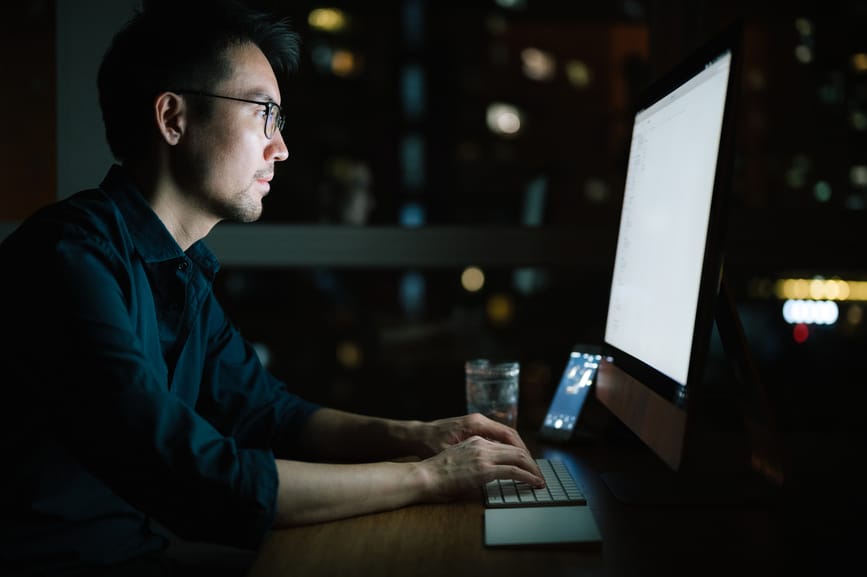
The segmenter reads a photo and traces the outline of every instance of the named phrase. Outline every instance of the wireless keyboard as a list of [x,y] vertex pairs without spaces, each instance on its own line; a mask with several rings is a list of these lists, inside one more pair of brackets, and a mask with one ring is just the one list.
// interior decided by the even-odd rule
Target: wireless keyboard
[[486,484],[484,489],[485,505],[493,508],[512,507],[567,505],[586,505],[586,500],[583,493],[563,463],[557,460],[540,458],[536,461],[546,481],[546,487],[539,489],[535,489],[528,485],[511,480],[495,480]]

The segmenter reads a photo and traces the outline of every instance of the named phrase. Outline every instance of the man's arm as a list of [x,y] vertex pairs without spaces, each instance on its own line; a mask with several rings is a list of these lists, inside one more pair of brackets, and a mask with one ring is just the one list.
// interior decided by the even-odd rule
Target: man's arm
[[305,453],[319,460],[332,460],[360,462],[413,456],[425,458],[436,454],[450,446],[476,435],[527,450],[517,431],[479,415],[470,415],[428,422],[386,419],[355,414],[322,407],[310,416],[302,433],[300,444]]
[[289,461],[277,459],[278,484],[277,508],[274,526],[281,527],[328,521],[363,514],[395,509],[419,500],[419,496],[424,489],[424,481],[417,462],[386,462],[346,465]]
[[425,424],[419,421],[404,421],[366,416],[327,408],[320,408],[311,415],[305,424],[298,442],[303,454],[319,461],[366,462],[414,456],[430,456],[431,452],[425,452],[424,447],[416,441],[418,429]]
[[536,486],[544,485],[538,468],[516,432],[477,414],[427,423],[372,418],[326,409],[321,409],[312,415],[304,430],[302,441],[307,450],[322,458],[360,460],[389,453],[393,456],[432,455],[423,460],[406,462],[380,462],[343,465],[276,460],[279,481],[275,527],[318,522],[397,508],[415,503],[447,501],[478,490],[485,483],[496,478],[510,478]]

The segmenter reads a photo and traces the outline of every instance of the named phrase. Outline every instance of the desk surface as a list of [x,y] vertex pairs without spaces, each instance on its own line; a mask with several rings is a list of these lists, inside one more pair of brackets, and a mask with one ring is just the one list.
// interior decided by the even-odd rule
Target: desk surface
[[249,577],[271,577],[276,575],[407,576],[444,575],[506,576],[565,575],[787,575],[795,567],[807,569],[816,561],[808,551],[813,543],[810,538],[799,538],[786,528],[798,524],[799,515],[775,506],[739,505],[666,506],[626,504],[616,499],[599,475],[607,465],[607,457],[597,449],[573,448],[567,449],[537,446],[533,453],[565,460],[584,490],[603,537],[601,550],[559,550],[538,548],[492,549],[483,546],[483,509],[481,498],[447,504],[413,506],[394,511],[310,526],[274,531],[269,535],[249,573]]

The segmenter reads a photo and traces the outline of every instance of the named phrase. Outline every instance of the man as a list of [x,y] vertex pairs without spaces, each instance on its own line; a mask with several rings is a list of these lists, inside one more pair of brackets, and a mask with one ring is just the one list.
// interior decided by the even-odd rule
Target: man
[[[219,264],[201,240],[223,219],[247,222],[259,219],[276,163],[287,158],[277,75],[292,70],[297,61],[298,38],[282,23],[229,2],[177,2],[148,4],[115,38],[101,65],[98,83],[108,142],[118,161],[98,189],[81,192],[32,216],[0,246],[0,308],[8,339],[0,357],[3,373],[2,453],[5,461],[0,512],[2,573],[106,569],[159,553],[166,540],[151,527],[151,518],[188,539],[255,548],[270,528],[322,521],[459,497],[497,476],[542,485],[539,472],[516,432],[475,414],[427,423],[373,418],[318,407],[295,396],[266,371],[215,300],[211,284]],[[419,460],[380,461],[411,454]]]

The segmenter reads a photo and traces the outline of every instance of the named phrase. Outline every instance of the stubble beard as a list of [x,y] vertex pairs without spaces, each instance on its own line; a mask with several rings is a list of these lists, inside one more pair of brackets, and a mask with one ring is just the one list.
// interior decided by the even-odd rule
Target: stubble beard
[[225,219],[240,223],[247,223],[254,222],[260,218],[263,211],[262,201],[258,194],[253,190],[254,181],[248,188],[237,193],[223,206],[223,215]]

